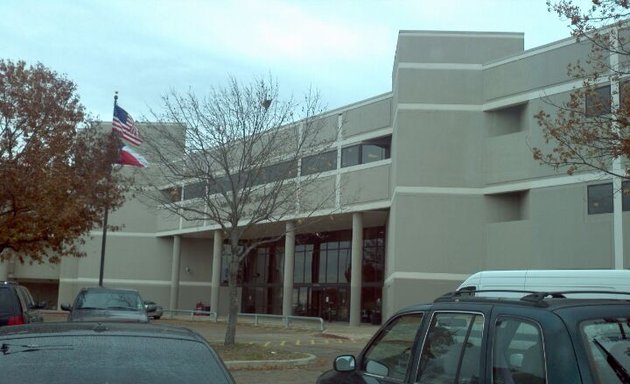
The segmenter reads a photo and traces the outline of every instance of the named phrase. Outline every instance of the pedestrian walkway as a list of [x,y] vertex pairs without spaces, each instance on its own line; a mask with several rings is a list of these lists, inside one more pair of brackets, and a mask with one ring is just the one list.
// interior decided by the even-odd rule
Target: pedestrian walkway
[[346,338],[353,340],[365,340],[371,338],[381,326],[364,323],[354,326],[350,325],[345,322],[330,322],[325,324],[325,328],[322,334]]

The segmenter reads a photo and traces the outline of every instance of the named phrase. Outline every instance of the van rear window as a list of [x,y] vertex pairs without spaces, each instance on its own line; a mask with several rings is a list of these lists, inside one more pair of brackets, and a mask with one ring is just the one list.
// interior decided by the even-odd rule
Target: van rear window
[[19,309],[15,294],[11,290],[7,288],[0,288],[0,315],[13,314],[20,311]]

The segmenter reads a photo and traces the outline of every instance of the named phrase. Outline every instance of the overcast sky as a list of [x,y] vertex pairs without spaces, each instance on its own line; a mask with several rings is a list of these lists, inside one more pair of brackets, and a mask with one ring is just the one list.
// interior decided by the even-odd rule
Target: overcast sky
[[391,91],[391,74],[398,30],[483,31],[524,32],[526,50],[569,37],[567,23],[548,11],[545,0],[418,0],[414,1],[338,0],[263,0],[12,0],[0,0],[0,59],[24,60],[30,64],[38,62],[66,76],[77,84],[81,100],[92,115],[104,120],[111,120],[114,90],[119,92],[119,104],[138,120],[151,109],[160,110],[162,96],[171,89],[184,92],[190,89],[202,96],[210,86],[221,86],[230,74],[247,81],[257,76],[270,74],[277,78],[283,93],[299,96],[311,85],[320,91],[325,105],[332,109]]

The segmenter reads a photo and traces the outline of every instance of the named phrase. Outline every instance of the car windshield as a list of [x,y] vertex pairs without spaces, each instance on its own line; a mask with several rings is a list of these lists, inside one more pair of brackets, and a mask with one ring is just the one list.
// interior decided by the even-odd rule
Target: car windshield
[[144,310],[143,304],[138,294],[132,291],[83,291],[77,298],[74,309],[112,309],[141,311]]
[[10,377],[12,383],[62,383],[66,384],[83,383],[149,383],[153,384],[168,383],[232,383],[231,379],[214,352],[201,342],[158,337],[140,337],[136,336],[99,334],[99,335],[80,336],[70,335],[58,336],[0,339],[0,366],[3,376]]
[[583,322],[581,328],[582,336],[587,347],[590,362],[596,376],[596,382],[603,383],[630,383],[630,319],[626,318],[605,318]]

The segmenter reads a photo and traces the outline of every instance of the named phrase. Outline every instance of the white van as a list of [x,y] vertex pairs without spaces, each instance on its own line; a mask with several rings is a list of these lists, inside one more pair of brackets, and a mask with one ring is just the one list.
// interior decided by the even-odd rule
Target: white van
[[630,292],[630,270],[609,270],[600,269],[596,270],[501,270],[477,272],[468,278],[458,287],[458,291],[501,290],[536,291],[543,292],[572,291],[619,291]]

